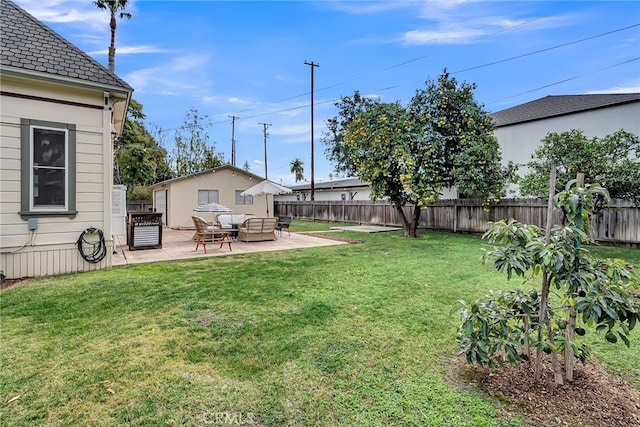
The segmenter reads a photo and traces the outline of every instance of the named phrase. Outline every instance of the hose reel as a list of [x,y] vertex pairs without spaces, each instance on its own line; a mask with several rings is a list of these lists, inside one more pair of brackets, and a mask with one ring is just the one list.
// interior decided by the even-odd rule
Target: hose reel
[[[76,243],[81,256],[87,262],[94,264],[98,263],[104,259],[107,255],[106,242],[102,231],[94,227],[89,227],[81,233]],[[89,239],[86,238],[92,236],[96,236]]]

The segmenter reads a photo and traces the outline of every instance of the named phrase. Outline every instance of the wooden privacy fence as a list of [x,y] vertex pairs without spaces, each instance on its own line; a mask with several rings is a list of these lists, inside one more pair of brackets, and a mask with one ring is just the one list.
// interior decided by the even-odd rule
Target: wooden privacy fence
[[153,200],[127,200],[127,212],[151,212],[153,209]]
[[[512,218],[524,223],[545,227],[546,221],[547,200],[537,199],[505,199],[485,211],[479,199],[438,200],[422,211],[418,228],[476,233],[484,233],[489,227],[489,222]],[[391,226],[402,226],[401,219],[393,206],[384,201],[316,201],[312,203],[308,201],[275,201],[275,214],[282,216],[289,215],[299,219]],[[595,241],[636,246],[640,244],[640,207],[634,206],[631,201],[614,199],[610,206],[593,216],[591,236]],[[555,209],[553,218],[554,224],[559,224],[563,221],[561,213]],[[406,207],[405,214],[409,214],[411,207]]]

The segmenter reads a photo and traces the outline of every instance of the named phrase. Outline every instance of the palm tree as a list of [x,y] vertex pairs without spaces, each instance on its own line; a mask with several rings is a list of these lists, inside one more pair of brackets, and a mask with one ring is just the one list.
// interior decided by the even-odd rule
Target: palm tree
[[114,72],[115,68],[115,34],[117,25],[116,16],[120,10],[119,16],[121,20],[122,18],[131,19],[131,14],[127,12],[123,12],[128,4],[128,0],[97,0],[93,2],[99,9],[108,10],[110,13],[110,24],[111,34],[110,45],[108,55],[108,67],[110,71]]
[[303,181],[304,179],[304,170],[303,163],[300,159],[296,158],[296,159],[292,160],[290,164],[291,168],[291,170],[290,168],[291,173],[295,174],[295,180],[296,182]]

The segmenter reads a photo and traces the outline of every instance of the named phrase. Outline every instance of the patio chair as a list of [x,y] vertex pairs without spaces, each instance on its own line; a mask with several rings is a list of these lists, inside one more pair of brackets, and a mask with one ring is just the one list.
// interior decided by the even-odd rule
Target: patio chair
[[288,231],[290,237],[290,229],[289,227],[292,220],[292,216],[281,216],[283,217],[279,217],[278,222],[275,228],[275,229],[279,231],[279,235],[282,236],[282,230],[285,229]]
[[212,242],[219,241],[221,249],[225,242],[228,244],[230,252],[232,251],[230,233],[227,231],[221,230],[209,225],[202,217],[196,216],[191,216],[196,229],[196,246],[195,250],[197,251],[201,243],[206,255],[206,242],[208,241]]

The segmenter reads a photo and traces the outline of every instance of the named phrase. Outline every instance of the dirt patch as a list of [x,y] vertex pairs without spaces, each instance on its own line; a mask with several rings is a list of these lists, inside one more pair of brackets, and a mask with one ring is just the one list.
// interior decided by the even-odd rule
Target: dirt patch
[[362,240],[353,239],[349,239],[341,237],[331,234],[332,235],[326,234],[315,233],[297,232],[300,234],[308,235],[310,236],[323,238],[327,239],[332,240],[349,243],[364,243],[364,241]]
[[4,290],[14,286],[22,282],[23,281],[29,279],[25,277],[26,278],[8,279],[2,279],[0,282],[0,290]]
[[458,365],[459,377],[476,384],[487,393],[505,404],[509,412],[500,415],[505,418],[513,418],[516,413],[523,414],[526,422],[536,425],[568,426],[614,427],[640,426],[640,391],[619,377],[607,372],[597,363],[589,362],[585,365],[578,363],[574,372],[574,380],[571,384],[555,385],[553,378],[553,373],[549,358],[545,357],[541,381],[534,380],[534,361],[523,361],[519,366],[500,368],[494,371],[487,368],[472,367],[461,361]]

